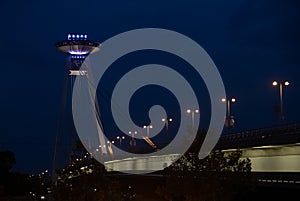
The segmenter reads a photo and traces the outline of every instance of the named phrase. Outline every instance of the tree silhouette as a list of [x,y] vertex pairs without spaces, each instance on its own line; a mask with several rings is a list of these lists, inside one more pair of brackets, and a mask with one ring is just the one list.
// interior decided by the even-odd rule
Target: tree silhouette
[[12,168],[16,163],[16,160],[13,152],[9,151],[0,151],[0,185],[3,185],[5,188],[8,182],[9,174],[9,173]]
[[3,174],[7,174],[16,163],[16,161],[14,153],[10,151],[0,151],[0,174],[3,175]]
[[229,153],[224,152],[220,150],[214,150],[205,158],[201,160],[197,156],[204,138],[206,134],[204,130],[200,130],[197,135],[196,139],[187,152],[170,166],[165,169],[163,173],[166,178],[166,185],[161,186],[157,189],[157,193],[163,197],[166,200],[173,201],[171,200],[191,201],[212,200],[229,201],[241,199],[246,200],[248,193],[255,191],[256,181],[251,173],[251,162],[248,158],[244,159],[241,158],[242,152],[239,150]]

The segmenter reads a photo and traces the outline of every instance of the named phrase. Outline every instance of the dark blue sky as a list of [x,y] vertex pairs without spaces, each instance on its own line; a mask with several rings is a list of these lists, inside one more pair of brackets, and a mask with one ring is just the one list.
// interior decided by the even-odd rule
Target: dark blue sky
[[221,74],[228,95],[236,97],[238,101],[232,106],[232,112],[236,118],[236,130],[248,129],[275,125],[276,117],[273,111],[273,106],[278,103],[278,89],[272,87],[271,83],[274,79],[291,81],[291,86],[284,89],[284,109],[287,122],[300,121],[300,72],[299,67],[300,25],[300,3],[296,0],[267,0],[263,1],[241,0],[228,1],[224,0],[200,1],[196,0],[178,1],[139,1],[135,0],[107,1],[91,0],[86,2],[77,0],[69,1],[54,0],[50,1],[31,0],[27,1],[16,0],[12,1],[2,0],[0,4],[1,30],[0,34],[1,42],[0,56],[2,63],[2,73],[0,84],[1,95],[0,104],[1,121],[0,126],[0,149],[9,149],[15,152],[17,163],[15,170],[26,172],[34,172],[51,168],[54,144],[61,102],[61,94],[65,69],[65,55],[56,51],[54,46],[55,42],[64,40],[69,32],[87,33],[90,39],[101,42],[119,33],[133,29],[151,27],[170,29],[186,35],[196,41],[210,54]]

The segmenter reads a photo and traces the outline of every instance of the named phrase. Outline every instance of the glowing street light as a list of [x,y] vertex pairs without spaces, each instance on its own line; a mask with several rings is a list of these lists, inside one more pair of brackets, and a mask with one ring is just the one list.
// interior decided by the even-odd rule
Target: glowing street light
[[[232,99],[227,99],[227,116],[231,116],[231,103],[237,102],[236,101],[236,99],[234,98],[230,98]],[[222,102],[226,102],[226,98],[222,98]]]
[[231,115],[231,103],[235,103],[236,101],[236,99],[235,98],[231,98],[227,99],[226,98],[222,98],[222,102],[226,102],[227,100],[227,112],[225,125],[229,128],[232,128],[234,125],[234,116]]
[[[107,141],[107,145],[108,151],[112,156],[113,154],[113,150],[112,147],[113,149],[112,144],[116,143],[113,141]],[[121,143],[120,144],[121,146]]]
[[277,81],[273,81],[272,85],[274,86],[278,86],[279,83],[279,89],[280,105],[280,120],[282,121],[284,120],[283,109],[283,86],[289,86],[290,84],[290,82],[288,81],[280,82],[278,83]]
[[199,113],[199,109],[193,109],[195,110],[189,109],[188,109],[185,111],[189,114],[191,114],[192,118],[192,127],[194,130],[194,126],[195,122],[194,123],[195,119],[195,113],[198,114]]
[[139,133],[136,131],[129,131],[129,133],[128,131],[129,135],[131,135],[130,145],[132,146],[136,146],[136,144],[135,137],[133,137]]
[[143,128],[147,129],[147,137],[149,137],[150,128],[154,128],[153,127],[152,125],[147,125],[149,126],[144,125]]
[[117,136],[117,139],[119,140],[120,148],[122,144],[122,142],[125,138],[125,136]]
[[168,129],[169,123],[173,121],[173,119],[171,118],[162,118],[162,121],[165,122],[166,126],[166,132]]
[[[108,146],[111,147],[112,145],[113,143],[114,145],[114,141],[107,141]],[[123,139],[126,137],[122,136],[125,137]]]

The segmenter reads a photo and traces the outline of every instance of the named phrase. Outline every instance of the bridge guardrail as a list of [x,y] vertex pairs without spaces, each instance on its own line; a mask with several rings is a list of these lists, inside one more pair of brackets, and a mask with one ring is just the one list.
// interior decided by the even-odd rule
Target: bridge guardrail
[[217,145],[216,144],[216,149],[233,148],[242,148],[254,146],[275,145],[285,144],[296,143],[300,142],[300,123],[294,123],[272,127],[251,130],[238,132],[237,133],[223,134],[220,139]]

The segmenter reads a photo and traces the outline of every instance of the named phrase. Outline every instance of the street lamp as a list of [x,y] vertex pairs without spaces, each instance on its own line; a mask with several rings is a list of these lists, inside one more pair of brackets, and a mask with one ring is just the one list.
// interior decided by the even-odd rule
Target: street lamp
[[165,122],[166,126],[166,132],[168,129],[169,123],[173,121],[173,119],[171,118],[162,118],[162,121]]
[[[108,146],[111,147],[112,145],[113,143],[114,145],[114,141],[107,141]],[[124,135],[123,137],[125,138]]]
[[280,118],[282,122],[284,120],[283,109],[283,86],[289,86],[290,84],[290,82],[286,81],[278,83],[277,81],[273,81],[272,85],[274,86],[278,86],[279,83],[279,88],[280,104]]
[[231,98],[227,99],[226,98],[222,98],[222,102],[226,102],[227,100],[227,112],[225,124],[228,128],[232,128],[234,125],[234,116],[231,115],[231,103],[237,102],[236,101],[236,99],[235,98]]
[[195,122],[194,121],[195,117],[195,113],[199,113],[199,109],[193,109],[195,110],[189,109],[188,109],[185,111],[189,114],[191,114],[192,118],[192,127],[194,130],[194,126]]
[[134,136],[135,135],[139,134],[138,133],[137,131],[129,131],[129,133],[128,131],[129,135],[131,135],[130,145],[132,146],[136,146],[136,142]]
[[114,144],[114,141],[107,141],[107,145],[109,153],[112,155],[113,155],[112,144]]
[[122,143],[122,142],[125,138],[125,136],[117,136],[117,139],[119,140],[120,148]]
[[150,128],[154,128],[153,127],[152,125],[147,125],[149,126],[144,125],[143,128],[147,129],[147,137],[149,137]]

